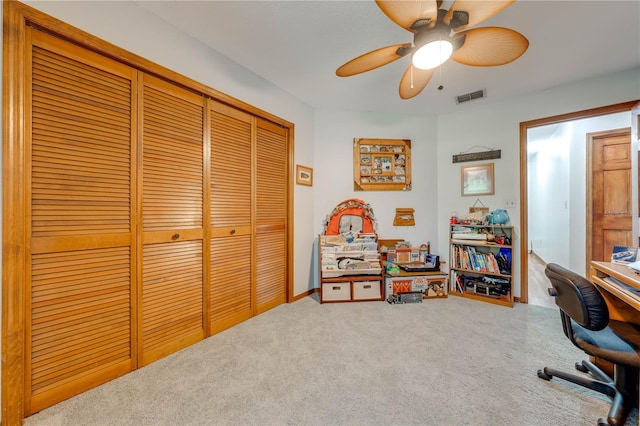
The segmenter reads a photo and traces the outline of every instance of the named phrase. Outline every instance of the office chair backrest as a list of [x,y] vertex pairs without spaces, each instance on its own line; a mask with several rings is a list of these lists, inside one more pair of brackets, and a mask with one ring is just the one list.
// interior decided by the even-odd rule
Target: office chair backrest
[[583,327],[595,331],[604,329],[608,325],[609,319],[609,312],[605,301],[595,285],[583,277],[554,263],[546,265],[545,274],[549,279],[556,293],[555,298],[556,303],[559,308],[574,321]]

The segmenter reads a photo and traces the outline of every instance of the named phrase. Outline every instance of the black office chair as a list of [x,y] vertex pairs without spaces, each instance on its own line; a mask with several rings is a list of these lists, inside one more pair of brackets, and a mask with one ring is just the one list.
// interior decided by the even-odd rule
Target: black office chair
[[638,406],[638,390],[637,386],[640,364],[640,327],[633,324],[609,319],[609,313],[605,300],[593,283],[583,277],[556,264],[549,263],[544,271],[553,286],[548,289],[560,309],[563,331],[573,344],[590,355],[614,363],[614,376],[613,380],[592,362],[585,360],[575,363],[575,368],[589,376],[572,374],[546,367],[542,370],[538,370],[538,376],[545,380],[557,377],[607,395],[612,398],[612,403],[607,419],[602,418],[598,419],[598,426],[613,425],[623,425],[631,409]]

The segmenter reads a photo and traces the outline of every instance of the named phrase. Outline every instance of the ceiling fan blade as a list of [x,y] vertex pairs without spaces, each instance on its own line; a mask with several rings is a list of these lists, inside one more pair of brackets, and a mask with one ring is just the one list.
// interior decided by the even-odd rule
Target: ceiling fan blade
[[415,33],[418,30],[410,28],[415,21],[422,19],[429,19],[431,23],[435,24],[438,14],[438,4],[437,0],[417,0],[413,1],[401,0],[375,0],[378,6],[394,23],[407,30]]
[[443,19],[444,23],[448,25],[450,24],[455,12],[466,12],[468,15],[468,23],[451,28],[455,31],[460,31],[472,27],[489,18],[497,14],[516,1],[514,0],[494,0],[488,1],[466,0],[455,0]]
[[350,76],[372,70],[392,62],[406,55],[411,49],[411,43],[405,43],[385,47],[366,53],[344,64],[336,70],[336,75],[342,77]]
[[409,65],[401,79],[399,87],[399,94],[402,99],[409,99],[419,94],[427,85],[435,72],[436,68],[425,70],[417,68],[412,65]]
[[468,30],[458,33],[454,36],[454,40],[464,37],[464,42],[462,46],[452,54],[451,59],[462,64],[476,66],[494,66],[503,65],[513,61],[518,58],[527,50],[529,43],[527,39],[522,34],[510,29],[498,27],[485,27]]

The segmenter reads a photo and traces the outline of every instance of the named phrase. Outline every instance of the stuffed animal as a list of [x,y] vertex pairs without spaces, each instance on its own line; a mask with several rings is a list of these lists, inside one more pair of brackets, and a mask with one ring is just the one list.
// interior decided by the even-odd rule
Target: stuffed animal
[[502,225],[506,224],[509,220],[508,212],[506,210],[502,209],[498,209],[493,211],[489,213],[487,217],[488,219],[488,223],[491,225]]

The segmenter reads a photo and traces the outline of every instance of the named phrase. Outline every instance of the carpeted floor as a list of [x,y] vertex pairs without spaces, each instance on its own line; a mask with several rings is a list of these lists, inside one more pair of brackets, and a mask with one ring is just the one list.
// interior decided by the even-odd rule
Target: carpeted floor
[[[291,304],[285,304],[141,369],[26,418],[26,425],[404,425],[595,425],[598,417],[608,414],[608,402],[605,397],[564,382],[540,380],[536,370],[547,365],[572,371],[574,363],[585,356],[562,335],[559,313],[551,308],[517,304],[513,309],[456,297],[428,300],[421,304],[393,305],[383,302],[319,304],[315,295]],[[634,409],[626,425],[638,425],[638,410]]]

